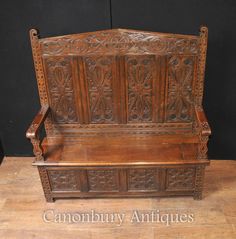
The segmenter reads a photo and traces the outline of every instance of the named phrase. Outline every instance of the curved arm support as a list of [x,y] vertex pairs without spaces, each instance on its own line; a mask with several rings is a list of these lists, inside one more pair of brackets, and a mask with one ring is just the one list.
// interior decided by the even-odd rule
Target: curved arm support
[[48,113],[49,113],[50,109],[48,105],[43,105],[31,124],[26,133],[26,137],[30,139],[33,146],[33,151],[36,158],[36,161],[44,160],[43,155],[43,151],[41,145],[41,141],[39,135],[39,131],[41,127],[42,127],[44,122],[47,117]]
[[196,128],[199,136],[198,155],[198,159],[207,159],[207,153],[208,149],[207,145],[209,138],[209,137],[211,134],[211,130],[206,117],[203,109],[198,107],[195,108],[196,122]]

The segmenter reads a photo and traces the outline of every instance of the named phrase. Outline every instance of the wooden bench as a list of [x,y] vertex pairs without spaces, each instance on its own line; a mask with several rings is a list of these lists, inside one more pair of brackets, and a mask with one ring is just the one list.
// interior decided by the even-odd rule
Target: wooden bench
[[[209,164],[207,157],[207,145],[210,129],[202,107],[203,88],[208,32],[207,27],[201,27],[199,36],[191,35],[168,34],[133,30],[116,29],[46,38],[39,39],[38,31],[31,29],[30,36],[41,105],[40,110],[25,135],[32,141],[35,158],[34,164],[38,168],[45,196],[48,203],[56,198],[81,197],[135,197],[191,195],[196,199],[201,199],[202,195],[205,166]],[[46,137],[42,138],[39,131],[45,125]]]

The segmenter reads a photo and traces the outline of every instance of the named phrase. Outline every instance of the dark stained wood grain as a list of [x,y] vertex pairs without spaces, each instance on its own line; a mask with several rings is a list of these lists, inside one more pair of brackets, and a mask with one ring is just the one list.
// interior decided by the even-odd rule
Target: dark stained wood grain
[[[34,165],[38,167],[46,199],[50,201],[60,197],[109,197],[191,195],[196,199],[201,199],[204,179],[205,166],[209,164],[207,157],[207,143],[211,131],[202,107],[202,100],[208,31],[206,27],[201,27],[199,36],[161,33],[122,29],[116,29],[46,38],[39,38],[38,32],[32,28],[30,34],[37,81],[42,109],[33,122],[26,134],[33,144],[35,157]],[[44,122],[47,136],[43,139],[39,138],[39,129]]]

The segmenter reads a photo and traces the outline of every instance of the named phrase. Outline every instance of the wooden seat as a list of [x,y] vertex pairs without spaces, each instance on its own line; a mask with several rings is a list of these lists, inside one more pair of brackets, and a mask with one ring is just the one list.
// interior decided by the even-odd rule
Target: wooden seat
[[[46,159],[45,161],[36,161],[33,165],[59,165],[84,166],[124,166],[141,165],[146,166],[172,164],[202,164],[204,162],[197,159],[197,145],[196,143],[197,139],[193,137],[187,137],[185,142],[173,137],[168,139],[156,136],[151,136],[149,137],[130,138],[130,139],[119,137],[114,139],[109,137],[103,138],[98,137],[97,140],[93,139],[93,142],[89,141],[85,142],[78,142],[74,141],[66,143],[59,139],[51,139],[51,142],[46,139],[42,142],[43,152]],[[209,164],[208,159],[204,163]]]
[[[201,199],[205,166],[209,164],[207,157],[207,145],[210,129],[202,107],[203,86],[207,43],[207,27],[201,27],[200,36],[158,33],[121,29],[116,29],[39,39],[37,31],[33,29],[30,33],[33,55],[41,104],[41,108],[25,135],[32,141],[35,157],[34,164],[38,169],[47,202],[52,202],[55,198],[82,197],[106,197],[171,196],[191,195],[196,199]],[[44,124],[47,136],[40,138],[40,130]]]

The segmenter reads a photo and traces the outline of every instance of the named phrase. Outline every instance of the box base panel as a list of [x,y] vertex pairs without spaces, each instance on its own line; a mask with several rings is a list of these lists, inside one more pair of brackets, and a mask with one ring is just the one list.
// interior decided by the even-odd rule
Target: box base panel
[[49,202],[53,202],[56,198],[111,198],[120,197],[124,198],[129,197],[154,197],[177,196],[193,196],[193,198],[197,200],[202,199],[203,182],[206,163],[200,163],[193,165],[163,165],[152,166],[148,165],[130,166],[90,167],[68,166],[51,166],[45,165],[37,166],[38,168],[43,188],[46,200]]

